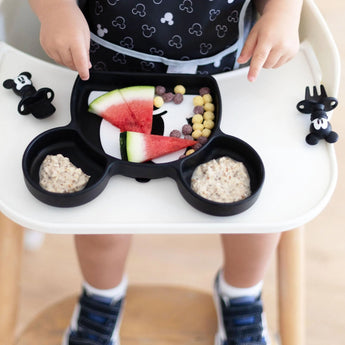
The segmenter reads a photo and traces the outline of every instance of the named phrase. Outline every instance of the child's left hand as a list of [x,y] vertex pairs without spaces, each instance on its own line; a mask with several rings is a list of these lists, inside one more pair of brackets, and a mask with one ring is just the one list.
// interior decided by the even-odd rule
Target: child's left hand
[[284,64],[293,58],[298,51],[299,47],[298,22],[294,23],[290,16],[286,14],[274,12],[267,12],[261,16],[250,32],[238,59],[239,64],[246,63],[251,58],[250,68],[247,76],[249,81],[255,81],[259,73],[262,68],[277,68]]

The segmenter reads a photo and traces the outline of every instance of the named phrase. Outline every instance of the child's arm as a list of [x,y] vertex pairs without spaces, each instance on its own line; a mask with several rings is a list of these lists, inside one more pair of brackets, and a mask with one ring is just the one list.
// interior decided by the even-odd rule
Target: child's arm
[[297,52],[299,47],[299,38],[298,31],[301,9],[303,0],[254,0],[257,8],[261,15],[257,22],[252,29],[246,41],[238,60],[239,63],[246,63],[251,57],[251,61],[248,76],[248,81],[254,81],[257,77],[262,67],[265,68],[275,68],[279,67],[290,60]]
[[91,66],[89,55],[90,37],[88,25],[84,16],[77,5],[76,0],[28,0],[33,10],[37,15],[41,23],[40,41],[43,48],[49,56],[57,62],[74,70],[77,70],[81,78],[85,80],[89,78],[89,69]]

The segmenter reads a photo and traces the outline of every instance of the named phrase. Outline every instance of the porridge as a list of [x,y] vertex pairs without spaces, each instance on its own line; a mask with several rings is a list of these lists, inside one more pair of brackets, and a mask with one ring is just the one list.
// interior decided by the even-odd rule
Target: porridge
[[191,181],[191,187],[196,193],[205,198],[212,201],[224,203],[230,203],[244,199],[251,195],[250,182],[248,171],[242,162],[239,162],[229,157],[224,156],[220,158],[212,160],[198,166],[193,173]]
[[59,193],[71,193],[76,192],[81,190],[85,187],[89,180],[90,176],[86,175],[81,169],[76,167],[73,163],[71,163],[68,157],[64,157],[61,153],[56,155],[47,155],[41,165],[39,173],[39,182],[41,187],[46,190],[50,192]]

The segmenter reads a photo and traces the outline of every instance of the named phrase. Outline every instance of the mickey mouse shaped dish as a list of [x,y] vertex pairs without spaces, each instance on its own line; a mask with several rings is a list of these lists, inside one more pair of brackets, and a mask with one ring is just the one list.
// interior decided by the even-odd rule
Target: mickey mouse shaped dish
[[[83,81],[78,77],[73,87],[71,99],[71,122],[66,126],[51,129],[39,135],[29,144],[24,153],[22,163],[25,182],[30,192],[39,200],[50,205],[60,207],[71,207],[85,204],[98,196],[106,186],[112,175],[119,174],[136,179],[155,179],[165,177],[171,177],[176,181],[179,191],[187,202],[197,209],[205,213],[217,216],[226,216],[238,214],[246,210],[254,204],[260,193],[264,180],[264,168],[261,158],[253,148],[245,142],[235,137],[223,133],[220,128],[221,116],[221,98],[216,80],[210,76],[175,74],[162,74],[93,72],[88,81]],[[176,127],[176,113],[180,114],[181,124],[186,123],[193,112],[191,99],[198,94],[201,87],[209,88],[215,109],[214,128],[206,143],[198,150],[182,159],[179,152],[146,162],[139,163],[122,160],[119,144],[120,131],[100,117],[89,112],[89,103],[101,94],[117,89],[134,86],[163,85],[171,92],[176,85],[183,85],[187,91],[183,102],[190,110],[171,104],[153,111],[152,134],[169,136],[170,131]],[[224,156],[229,157],[244,164],[249,174],[251,195],[241,200],[233,202],[220,202],[207,199],[196,193],[191,186],[192,174],[199,165]],[[68,157],[74,165],[91,177],[84,189],[71,193],[56,193],[47,191],[40,186],[39,178],[41,165],[46,156],[59,154]],[[169,117],[169,111],[172,107],[174,115]]]

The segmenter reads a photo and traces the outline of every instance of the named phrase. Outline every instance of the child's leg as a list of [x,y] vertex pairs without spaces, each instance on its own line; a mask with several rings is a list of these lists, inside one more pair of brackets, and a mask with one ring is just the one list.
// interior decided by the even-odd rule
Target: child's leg
[[265,273],[271,258],[277,246],[280,236],[279,232],[272,234],[236,234],[222,235],[224,262],[223,268],[217,276],[215,283],[215,301],[218,319],[218,330],[215,339],[215,345],[232,344],[245,345],[250,344],[261,345],[265,345],[269,344],[268,334],[266,324],[261,298],[261,292],[263,280]]
[[130,245],[131,235],[77,235],[75,238],[75,243],[80,266],[84,280],[83,290],[80,296],[79,301],[74,310],[69,328],[67,329],[63,338],[62,345],[76,345],[89,344],[100,345],[104,344],[111,345],[119,345],[119,332],[127,285],[127,279],[124,277],[125,265]]
[[125,265],[130,246],[131,239],[131,235],[75,235],[75,244],[82,274],[86,282],[92,286],[99,289],[109,289],[118,285],[121,281],[124,275]]
[[221,236],[223,248],[224,266],[223,265],[224,278],[227,283],[233,286],[242,288],[254,286],[263,279],[271,258],[275,251],[280,237],[280,233],[274,233],[270,234],[224,234]]

